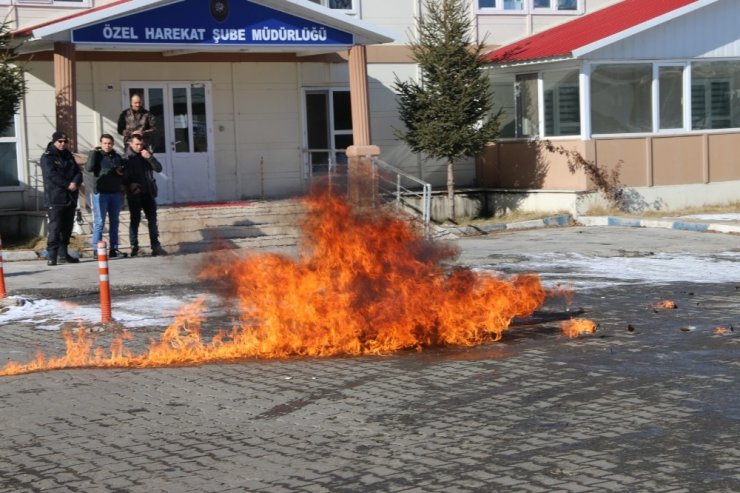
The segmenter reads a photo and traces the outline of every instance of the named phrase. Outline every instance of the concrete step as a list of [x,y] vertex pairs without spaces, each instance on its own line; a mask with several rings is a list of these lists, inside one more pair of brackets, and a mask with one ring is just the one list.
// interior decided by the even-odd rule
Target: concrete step
[[[158,208],[158,222],[161,244],[170,253],[190,253],[219,249],[242,248],[263,248],[279,246],[292,246],[297,243],[299,234],[299,223],[305,211],[301,203],[294,200],[278,200],[274,201],[246,202],[222,204],[200,204],[193,206],[163,206]],[[82,215],[82,223],[76,227],[77,244],[82,246],[82,255],[89,258],[95,254],[92,244],[93,217],[91,212],[85,210]],[[119,238],[119,248],[128,254],[130,247],[128,235],[130,220],[129,210],[123,210],[120,215]],[[150,248],[146,218],[142,217],[138,238],[142,253],[148,253]],[[108,230],[107,225],[103,236],[107,240]]]

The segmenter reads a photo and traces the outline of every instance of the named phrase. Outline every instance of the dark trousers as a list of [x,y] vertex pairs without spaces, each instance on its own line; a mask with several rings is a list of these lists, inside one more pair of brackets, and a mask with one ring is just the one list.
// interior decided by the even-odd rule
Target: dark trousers
[[74,225],[76,210],[76,204],[68,206],[57,206],[48,208],[48,224],[47,229],[48,233],[47,240],[47,251],[50,259],[55,258],[60,248],[66,249],[69,244]]
[[148,194],[138,194],[134,195],[128,194],[127,199],[130,217],[129,239],[131,247],[138,246],[138,230],[141,219],[141,212],[143,209],[148,225],[150,244],[152,248],[159,246],[159,236],[157,222],[157,206],[155,198]]

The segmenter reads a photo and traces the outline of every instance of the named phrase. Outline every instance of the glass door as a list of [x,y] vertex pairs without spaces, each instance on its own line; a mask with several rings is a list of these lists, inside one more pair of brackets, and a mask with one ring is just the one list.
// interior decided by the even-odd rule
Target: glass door
[[178,84],[172,83],[168,87],[171,101],[169,119],[172,123],[172,130],[169,145],[174,165],[173,169],[177,185],[174,190],[174,202],[201,202],[215,199],[213,164],[210,140],[212,133],[208,111],[208,100],[211,94],[205,83]]
[[214,165],[212,147],[212,121],[209,83],[189,82],[127,82],[123,84],[125,104],[128,108],[131,95],[136,94],[142,96],[144,107],[154,114],[156,130],[150,140],[153,153],[162,164],[163,172],[155,174],[159,190],[158,203],[206,202],[215,199]]
[[350,93],[345,89],[327,89],[323,90],[306,90],[305,95],[306,123],[305,139],[306,143],[306,177],[310,178],[335,173],[346,174],[347,159],[345,150],[353,143],[351,114]]

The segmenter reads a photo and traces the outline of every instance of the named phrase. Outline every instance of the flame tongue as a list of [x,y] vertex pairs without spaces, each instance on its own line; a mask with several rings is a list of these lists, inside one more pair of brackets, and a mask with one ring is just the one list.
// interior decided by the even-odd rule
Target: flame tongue
[[472,345],[499,339],[513,318],[529,315],[544,303],[545,293],[536,274],[522,275],[506,280],[460,268],[445,267],[458,253],[452,247],[427,241],[406,222],[386,213],[355,211],[339,197],[324,194],[307,198],[308,212],[303,229],[303,238],[297,258],[274,254],[253,254],[245,257],[225,256],[214,260],[201,272],[201,278],[227,284],[235,295],[240,311],[239,319],[231,330],[219,333],[208,343],[201,338],[202,302],[186,308],[160,338],[142,355],[133,355],[124,348],[123,339],[116,339],[107,356],[101,348],[93,348],[91,339],[79,330],[76,337],[67,333],[67,356],[48,360],[42,355],[27,365],[9,364],[0,374],[7,374],[56,368],[91,366],[106,367],[139,367],[192,364],[248,357],[325,356],[340,354],[374,354],[406,348],[420,348],[433,345]]
[[514,317],[529,315],[544,302],[545,294],[536,276],[526,275],[507,281],[459,268],[448,271],[443,264],[458,253],[450,247],[426,241],[406,223],[386,214],[353,212],[348,204],[336,197],[323,195],[309,199],[309,209],[304,230],[304,240],[298,260],[276,255],[253,256],[207,269],[202,276],[213,279],[229,279],[235,288],[241,307],[242,323],[260,356],[317,355],[376,353],[412,347],[445,344],[469,345],[498,339]]

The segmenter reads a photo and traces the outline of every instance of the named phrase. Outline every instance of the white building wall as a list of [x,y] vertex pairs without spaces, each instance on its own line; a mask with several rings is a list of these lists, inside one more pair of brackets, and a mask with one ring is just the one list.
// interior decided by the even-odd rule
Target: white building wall
[[[181,63],[174,59],[166,63],[77,62],[77,110],[79,151],[85,152],[97,143],[100,134],[106,132],[116,136],[119,150],[122,142],[116,132],[116,120],[122,108],[121,80],[176,81],[211,81],[212,93],[216,200],[226,200],[295,193],[305,189],[302,148],[305,140],[303,104],[303,89],[315,87],[349,87],[347,63]],[[368,69],[373,143],[380,146],[384,160],[438,186],[446,184],[446,163],[424,161],[396,139],[394,129],[403,128],[397,114],[397,101],[392,88],[396,75],[403,81],[417,76],[417,67],[411,63],[387,63],[372,59]],[[24,143],[29,161],[28,176],[34,175],[33,163],[39,158],[54,129],[54,92],[52,62],[29,62],[29,96],[25,103],[26,131]],[[471,0],[471,17],[475,18],[480,39],[487,36],[487,44],[502,44],[575,18],[563,15],[476,14],[476,0]],[[396,44],[407,43],[421,0],[362,0],[358,17],[399,34]],[[38,7],[21,7],[16,14],[22,25],[29,25],[71,13],[78,9]],[[457,164],[456,181],[459,186],[473,185],[475,178],[474,160],[470,159]],[[614,4],[620,0],[586,0],[586,10],[590,12]],[[728,0],[720,4],[736,12],[740,6]],[[715,21],[729,22],[738,16],[721,14]],[[94,1],[97,7],[113,0]]]
[[[489,45],[502,45],[514,42],[531,35],[535,34],[580,17],[583,14],[533,14],[516,13],[511,11],[494,14],[477,12],[477,28],[479,39]],[[621,1],[623,0],[584,0],[585,13],[590,13]],[[472,0],[474,6],[478,0]]]
[[70,1],[68,4],[60,3],[54,6],[50,6],[41,2],[35,4],[31,3],[27,3],[22,5],[17,5],[17,0],[4,0],[0,5],[0,14],[3,14],[2,18],[6,19],[16,27],[24,27],[34,25],[68,15],[83,11],[89,8],[96,7],[111,3],[116,0],[88,0],[87,5],[76,5]]
[[634,35],[605,48],[596,50],[589,54],[584,58],[606,60],[657,59],[661,60],[724,57],[740,57],[740,38],[735,36],[728,39],[726,35],[737,31],[738,19],[740,19],[740,3],[735,0],[723,0],[705,6],[696,11]]
[[237,130],[237,169],[242,197],[258,197],[266,190],[271,195],[281,195],[300,191],[302,182],[301,153],[301,124],[299,116],[301,112],[300,89],[296,63],[234,63],[235,123]]
[[361,19],[385,28],[398,36],[395,44],[406,44],[409,39],[409,29],[413,28],[415,19],[422,0],[361,0]]

